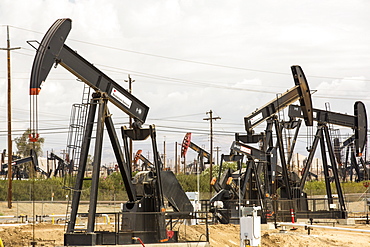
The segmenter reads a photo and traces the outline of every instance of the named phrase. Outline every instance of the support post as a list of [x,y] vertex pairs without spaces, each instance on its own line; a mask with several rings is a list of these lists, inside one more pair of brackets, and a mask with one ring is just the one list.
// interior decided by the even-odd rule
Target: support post
[[310,151],[309,156],[308,156],[306,164],[304,168],[304,172],[301,179],[300,186],[300,190],[303,191],[306,180],[309,173],[309,172],[312,162],[317,146],[320,139],[320,129],[318,128],[313,142],[312,147]]
[[319,126],[319,134],[320,142],[321,154],[323,163],[324,173],[325,182],[327,195],[328,198],[329,210],[332,210],[332,208],[330,208],[330,204],[333,204],[332,192],[331,190],[330,183],[330,179],[328,165],[327,161],[325,144],[324,140],[323,131],[323,126]]
[[107,99],[99,99],[99,109],[98,114],[96,136],[94,156],[92,176],[92,181],[90,193],[90,201],[88,214],[87,231],[89,233],[93,233],[95,225],[95,218],[97,202],[98,192],[99,179],[100,175],[101,160],[102,148],[104,128],[104,120],[106,116],[106,107]]
[[285,156],[281,130],[280,125],[277,119],[275,117],[274,121],[276,134],[277,136],[277,141],[279,152],[282,169],[283,180],[288,197],[289,200],[292,199],[292,195],[290,186],[289,181],[289,176],[287,168]]
[[332,146],[328,129],[328,128],[325,124],[324,131],[324,132],[328,149],[330,161],[331,161],[332,169],[335,183],[337,191],[339,201],[340,205],[340,210],[343,212],[347,211],[346,210],[346,208],[343,196],[342,190],[339,179],[337,165],[336,160],[335,162],[334,150]]
[[105,119],[105,123],[106,127],[112,146],[117,162],[121,175],[123,181],[125,186],[129,201],[132,202],[136,201],[136,193],[132,183],[131,182],[131,177],[132,175],[130,171],[129,167],[131,167],[129,163],[125,163],[124,156],[121,150],[121,149],[114,126],[112,119],[109,114],[108,115]]

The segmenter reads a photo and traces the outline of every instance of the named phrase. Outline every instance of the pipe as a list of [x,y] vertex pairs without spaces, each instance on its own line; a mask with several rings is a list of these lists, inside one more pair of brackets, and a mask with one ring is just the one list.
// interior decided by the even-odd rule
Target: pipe
[[110,223],[110,219],[108,215],[106,214],[102,214],[102,217],[104,217],[104,224],[105,222],[108,226]]
[[0,224],[0,227],[13,226],[21,226],[28,225],[28,223],[18,223],[16,224]]
[[354,229],[350,228],[334,227],[326,226],[310,225],[306,224],[288,223],[279,223],[279,225],[292,226],[299,226],[311,228],[320,228],[336,230],[352,231],[357,232],[361,232],[370,233],[370,230]]
[[360,218],[349,218],[349,219],[357,221],[355,220],[370,220],[370,216],[369,218],[364,217],[366,218],[362,217]]
[[[0,216],[0,219],[5,219],[9,218],[10,219],[14,218],[19,219],[17,218],[22,218],[22,223],[24,222],[24,218],[25,218],[27,223],[27,217],[29,216],[25,215],[21,215],[17,216],[11,215],[6,215],[4,216]],[[18,223],[18,220],[17,221]]]
[[0,216],[0,218],[15,218],[15,216],[14,215],[11,215],[7,216]]

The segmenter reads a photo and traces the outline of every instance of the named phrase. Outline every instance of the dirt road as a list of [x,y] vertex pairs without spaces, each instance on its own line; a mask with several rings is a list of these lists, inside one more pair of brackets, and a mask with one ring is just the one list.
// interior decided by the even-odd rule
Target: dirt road
[[[288,228],[287,233],[281,233],[279,229],[263,230],[261,233],[261,245],[267,247],[272,246],[296,246],[300,247],[313,246],[317,247],[326,246],[370,246],[370,233],[366,233],[321,229],[313,229],[310,234],[301,227],[293,231]],[[52,225],[50,221],[46,223],[32,224],[17,226],[0,226],[0,235],[5,247],[12,246],[16,247],[25,246],[30,246],[31,241],[37,242],[37,246],[63,246],[64,225]],[[0,213],[3,215],[18,215],[32,212],[33,206],[38,215],[54,214],[65,214],[66,210],[66,205],[61,203],[43,204],[31,205],[33,204],[22,203],[14,204],[12,209],[7,209],[7,202],[0,202]],[[210,244],[215,247],[222,246],[239,246],[239,225],[209,225],[210,235]],[[201,225],[189,226],[182,225],[180,228],[180,235],[185,236],[189,240],[195,240],[204,239],[205,228]],[[99,206],[98,212],[119,210],[120,205],[111,205],[105,204]],[[370,230],[370,225],[359,224],[354,226],[345,226],[335,225],[339,227]]]

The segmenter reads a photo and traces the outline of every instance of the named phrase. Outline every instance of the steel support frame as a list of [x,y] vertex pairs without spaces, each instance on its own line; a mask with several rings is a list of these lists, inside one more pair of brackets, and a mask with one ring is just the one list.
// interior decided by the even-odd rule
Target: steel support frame
[[274,120],[276,135],[277,141],[277,145],[279,152],[282,169],[282,173],[284,185],[285,185],[288,197],[287,199],[292,199],[291,187],[289,177],[286,160],[285,158],[283,142],[282,133],[282,131],[278,120],[275,116]]
[[95,225],[95,217],[97,201],[99,177],[100,172],[101,160],[102,144],[104,132],[104,125],[106,127],[118,165],[124,183],[127,190],[128,196],[130,201],[136,201],[136,196],[134,188],[131,182],[131,173],[130,173],[121,151],[119,143],[110,114],[107,107],[107,99],[103,96],[101,94],[95,93],[89,107],[88,117],[81,150],[80,160],[75,184],[73,190],[70,221],[68,223],[67,229],[66,233],[74,233],[76,221],[80,200],[81,192],[83,184],[83,180],[87,162],[88,154],[91,142],[94,123],[97,108],[99,105],[97,120],[96,137],[94,154],[92,183],[91,188],[87,227],[86,231],[93,234]]
[[150,125],[149,127],[152,144],[154,163],[156,171],[157,181],[156,179],[157,201],[157,212],[161,212],[158,215],[158,229],[157,233],[160,240],[167,239],[166,233],[167,232],[162,230],[166,228],[165,223],[165,218],[164,211],[165,213],[164,200],[164,196],[163,189],[162,185],[161,172],[163,169],[163,165],[161,161],[159,153],[157,148],[156,135],[156,131],[154,125]]
[[[155,188],[156,194],[155,212],[158,212],[157,217],[157,223],[159,231],[157,232],[159,241],[160,240],[166,239],[165,233],[164,228],[165,230],[164,197],[161,179],[161,172],[163,169],[163,165],[161,161],[157,147],[155,126],[150,124],[149,129],[128,129],[124,126],[121,128],[122,132],[123,145],[124,155],[129,160],[131,149],[130,151],[128,139],[132,139],[133,141],[144,140],[150,136],[152,144],[153,156],[153,160],[155,170],[156,178]],[[131,164],[129,167],[131,168]]]
[[[327,125],[324,123],[319,123],[318,127],[309,156],[304,169],[304,173],[301,180],[300,189],[303,190],[309,171],[311,166],[312,160],[316,150],[318,143],[320,142],[321,155],[322,157],[324,172],[325,182],[328,201],[328,205],[333,204],[333,198],[331,189],[330,184],[329,167],[327,159],[326,147],[327,147],[335,184],[337,191],[339,201],[340,211],[345,213],[346,207],[344,201],[343,193],[340,184],[338,172],[337,165],[335,158],[334,152],[329,133]],[[329,207],[330,210],[334,210],[333,209]]]
[[302,121],[300,120],[302,119],[299,119],[296,126],[294,126],[296,129],[293,139],[292,143],[291,144],[290,151],[288,155],[287,165],[288,164],[290,164],[292,159],[293,153],[295,146],[298,136]]
[[157,185],[158,197],[157,199],[158,201],[157,206],[158,204],[157,212],[163,212],[164,208],[164,201],[162,185],[161,181],[161,172],[163,169],[163,165],[157,148],[156,135],[156,131],[154,126],[150,125],[149,127],[150,131],[150,135],[152,143],[153,155],[154,159],[154,163],[156,171],[157,179],[156,185]]
[[87,229],[87,233],[93,233],[95,228],[95,218],[97,202],[98,194],[98,189],[100,173],[101,162],[102,148],[104,128],[104,118],[106,117],[107,109],[106,110],[107,104],[107,100],[100,98],[99,101],[99,109],[97,117],[96,138],[95,142],[94,157],[92,165],[92,182],[90,190],[90,196],[88,216]]
[[70,233],[74,232],[80,199],[83,182],[84,174],[85,174],[86,166],[88,155],[88,151],[90,147],[93,128],[96,111],[98,100],[97,98],[92,98],[89,107],[88,116],[83,141],[82,143],[77,175],[75,184],[73,190],[73,191],[70,220],[69,220],[66,233]]
[[335,184],[338,196],[340,207],[340,211],[345,212],[346,210],[342,189],[340,185],[340,182],[338,173],[337,164],[335,158],[334,151],[330,137],[329,131],[327,126],[325,124],[323,128],[327,145],[328,149],[329,156],[331,164],[331,167],[333,171]]

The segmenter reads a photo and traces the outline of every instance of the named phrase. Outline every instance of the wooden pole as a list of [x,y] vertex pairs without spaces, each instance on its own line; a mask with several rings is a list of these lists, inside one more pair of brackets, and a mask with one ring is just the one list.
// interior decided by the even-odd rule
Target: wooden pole
[[[132,168],[131,170],[133,171],[134,170],[133,163],[133,142],[131,138],[129,140],[129,151],[130,149],[129,153],[130,159],[129,163]],[[132,83],[136,81],[131,79],[130,74],[128,76],[128,80],[124,80],[124,81],[129,83],[129,93],[132,94]],[[129,127],[132,128],[132,118],[130,115],[129,120]]]
[[8,129],[8,140],[7,138],[8,144],[8,197],[7,195],[8,203],[8,208],[11,209],[12,207],[12,152],[13,154],[12,147],[12,141],[11,128],[12,130],[11,121],[12,118],[11,113],[11,73],[10,52],[11,50],[20,49],[20,47],[12,48],[10,48],[9,27],[8,25],[7,27],[7,48],[0,48],[0,50],[6,50],[7,52],[7,62],[8,84],[8,88],[7,101],[8,107],[7,111]]
[[[222,119],[219,117],[213,117],[213,113],[211,109],[210,111],[205,114],[209,114],[210,116],[209,118],[205,118],[202,120],[209,120],[210,122],[210,182],[212,181],[212,175],[213,157],[213,120]],[[212,193],[212,185],[210,184],[210,193]]]

